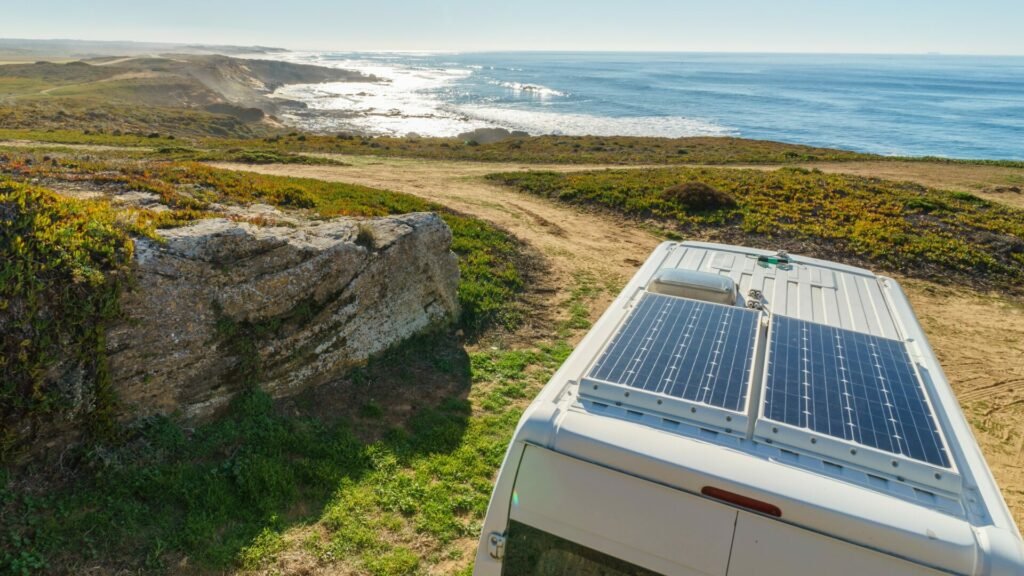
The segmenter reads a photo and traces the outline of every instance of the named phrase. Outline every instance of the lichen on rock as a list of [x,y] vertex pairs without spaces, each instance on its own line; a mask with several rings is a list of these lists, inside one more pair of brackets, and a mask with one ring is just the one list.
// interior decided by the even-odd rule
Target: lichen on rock
[[[437,215],[428,212],[368,220],[336,219],[267,227],[226,219],[211,219],[165,231],[161,242],[141,238],[136,245],[135,286],[121,297],[124,318],[108,331],[110,375],[122,404],[133,416],[177,412],[190,419],[211,416],[245,386],[257,385],[275,397],[286,396],[338,377],[372,355],[431,326],[449,322],[457,316],[458,266],[450,249],[451,231]],[[373,247],[356,241],[364,230],[372,231]]]

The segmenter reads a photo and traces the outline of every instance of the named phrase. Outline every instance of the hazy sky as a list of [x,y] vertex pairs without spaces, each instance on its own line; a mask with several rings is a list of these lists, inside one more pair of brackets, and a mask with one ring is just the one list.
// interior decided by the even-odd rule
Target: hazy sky
[[934,52],[972,54],[1024,54],[1024,0],[567,0],[438,0],[433,2],[412,0],[167,0],[156,2],[133,0],[0,0],[0,37],[259,44],[297,49],[438,50],[635,50],[911,53]]

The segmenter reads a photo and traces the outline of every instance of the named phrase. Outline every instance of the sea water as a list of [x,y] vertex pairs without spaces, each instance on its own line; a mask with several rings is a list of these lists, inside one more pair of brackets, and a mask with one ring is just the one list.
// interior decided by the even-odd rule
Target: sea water
[[1024,159],[1024,57],[678,53],[592,53],[517,52],[503,53],[356,53],[322,52],[282,54],[288,60],[356,70],[376,76],[383,81],[284,86],[276,95],[306,102],[308,110],[289,113],[287,120],[309,129],[395,135],[452,136],[481,127],[500,127],[537,134],[667,136],[736,136],[841,148],[891,155],[931,155],[958,158]]

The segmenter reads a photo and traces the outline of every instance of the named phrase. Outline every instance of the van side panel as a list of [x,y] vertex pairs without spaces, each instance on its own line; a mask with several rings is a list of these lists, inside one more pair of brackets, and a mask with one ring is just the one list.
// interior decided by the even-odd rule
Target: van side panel
[[760,516],[741,511],[738,516],[728,576],[791,576],[799,574],[827,574],[831,576],[857,576],[876,575],[899,576],[936,576],[950,573],[937,571],[904,560]]
[[510,513],[511,519],[659,573],[678,575],[726,575],[737,510],[705,499],[534,446],[527,446],[518,470]]

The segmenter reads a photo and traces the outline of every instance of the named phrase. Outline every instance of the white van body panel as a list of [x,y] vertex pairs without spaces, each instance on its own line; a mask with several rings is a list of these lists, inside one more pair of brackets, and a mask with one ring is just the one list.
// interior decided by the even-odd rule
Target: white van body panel
[[[598,466],[563,456],[555,452],[527,445],[520,465],[510,518],[572,541],[579,542],[637,565],[665,574],[726,576],[737,510],[708,499],[687,494]],[[683,522],[679,519],[700,520]]]
[[[475,574],[501,574],[501,561],[488,554],[487,537],[505,533],[511,515],[525,523],[540,522],[563,534],[575,533],[572,541],[665,574],[718,572],[721,558],[718,549],[698,538],[701,558],[690,558],[679,541],[668,542],[640,526],[643,519],[663,532],[701,530],[704,516],[673,512],[675,504],[653,504],[680,497],[680,511],[703,499],[713,510],[723,506],[737,514],[728,574],[772,574],[831,573],[851,567],[850,573],[1024,575],[1024,544],[952,391],[903,292],[894,280],[853,267],[793,255],[789,269],[757,265],[757,256],[774,256],[774,252],[717,244],[665,242],[648,259],[525,412],[514,435],[494,489],[476,559]],[[919,376],[953,462],[940,480],[928,477],[929,467],[918,467],[919,476],[911,477],[822,450],[822,445],[771,443],[756,434],[758,390],[750,391],[749,429],[727,431],[679,413],[662,413],[623,400],[619,405],[586,395],[580,384],[606,343],[610,340],[654,275],[667,267],[725,274],[737,284],[742,306],[753,290],[761,291],[766,316],[778,314],[903,342]],[[555,486],[561,478],[532,471],[521,479],[533,494],[541,481],[560,498],[547,498],[538,510],[533,499],[518,512],[512,501],[522,467],[561,455],[571,463],[552,464],[553,472],[572,478],[570,484]],[[700,495],[706,485],[765,501],[781,508],[781,519],[758,515]],[[637,518],[630,508],[636,500],[670,512]],[[603,478],[593,494],[587,493],[586,477]],[[599,509],[574,512],[575,497]],[[819,559],[828,556],[844,560],[823,570]],[[712,533],[720,533],[720,517],[708,513]],[[618,528],[601,525],[610,516],[620,519]],[[633,491],[613,487],[615,478]],[[901,471],[917,464],[900,460]]]
[[900,576],[939,576],[945,573],[877,552],[865,549],[828,537],[741,511],[738,515],[729,570],[729,576],[792,576],[798,574],[826,574],[830,576],[856,576],[877,575]]

